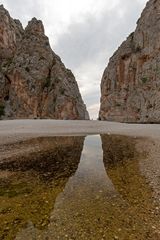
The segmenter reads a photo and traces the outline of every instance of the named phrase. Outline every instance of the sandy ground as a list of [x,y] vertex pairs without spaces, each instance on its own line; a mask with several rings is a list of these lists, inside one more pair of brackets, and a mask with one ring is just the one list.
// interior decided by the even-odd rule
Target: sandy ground
[[76,135],[99,134],[105,133],[112,134],[118,134],[134,136],[141,136],[155,138],[160,138],[160,124],[128,124],[111,122],[95,121],[73,121],[67,120],[69,121],[57,120],[5,120],[0,122],[0,145],[9,143],[13,143],[18,141],[25,140],[31,138],[41,137],[48,136],[55,136]]

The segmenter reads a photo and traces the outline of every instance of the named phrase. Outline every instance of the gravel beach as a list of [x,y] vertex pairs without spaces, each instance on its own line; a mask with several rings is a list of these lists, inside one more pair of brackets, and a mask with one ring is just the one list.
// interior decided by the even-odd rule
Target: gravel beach
[[0,122],[0,145],[4,144],[13,143],[19,141],[26,140],[30,138],[42,137],[51,136],[65,136],[77,135],[100,134],[116,134],[143,137],[160,138],[160,124],[129,124],[112,122],[100,121],[73,121],[69,120],[65,121],[61,120],[5,120]]

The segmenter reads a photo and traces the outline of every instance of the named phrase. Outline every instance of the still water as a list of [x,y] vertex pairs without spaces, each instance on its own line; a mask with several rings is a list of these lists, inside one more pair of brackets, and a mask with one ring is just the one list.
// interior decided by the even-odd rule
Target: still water
[[110,240],[115,239],[130,240],[135,240],[160,239],[160,230],[159,199],[154,197],[154,192],[149,182],[140,166],[147,157],[145,153],[139,154],[136,149],[136,140],[131,137],[114,136],[106,135],[100,136],[77,137],[64,137],[44,138],[34,139],[28,142],[18,144],[15,148],[23,150],[18,154],[11,157],[0,163],[0,239],[13,240],[58,240],[81,240],[85,239],[94,240]]

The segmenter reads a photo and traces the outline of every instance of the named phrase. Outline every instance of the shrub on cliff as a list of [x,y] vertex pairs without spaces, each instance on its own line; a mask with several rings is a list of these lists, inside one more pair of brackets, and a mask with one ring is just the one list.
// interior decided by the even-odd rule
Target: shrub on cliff
[[5,113],[4,110],[4,106],[2,105],[0,105],[0,120]]

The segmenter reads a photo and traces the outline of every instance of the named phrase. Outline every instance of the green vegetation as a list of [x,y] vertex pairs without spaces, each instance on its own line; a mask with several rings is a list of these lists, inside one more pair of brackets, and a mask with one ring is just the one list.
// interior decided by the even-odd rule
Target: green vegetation
[[27,67],[24,69],[28,72],[30,72],[30,71],[29,67]]
[[119,107],[122,105],[120,103],[116,103],[116,106]]
[[7,67],[8,68],[10,66],[13,60],[14,59],[10,58],[8,59],[2,63],[2,66],[1,64],[0,69],[1,71],[5,71]]
[[66,71],[67,75],[67,77],[70,78],[74,78],[73,73],[72,74],[71,70],[67,69],[67,73]]
[[48,75],[43,86],[43,90],[45,88],[48,88],[50,85],[50,77]]
[[65,91],[65,89],[61,87],[60,90],[60,94],[64,95]]
[[157,66],[154,70],[156,74],[156,75],[160,75],[160,68]]
[[140,46],[136,46],[135,49],[135,53],[137,53],[141,51],[141,47]]
[[5,108],[4,106],[0,104],[0,120],[1,118],[5,113],[4,107]]
[[57,77],[55,77],[55,83],[57,83],[57,85],[60,81],[61,80]]
[[144,83],[145,84],[148,80],[149,79],[145,76],[144,75],[141,79],[142,83]]

